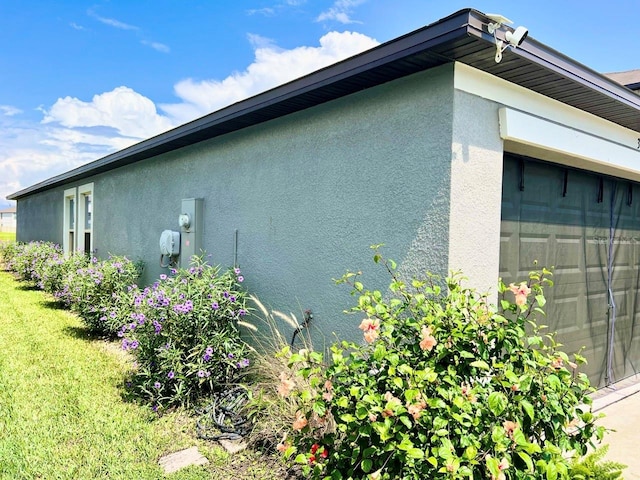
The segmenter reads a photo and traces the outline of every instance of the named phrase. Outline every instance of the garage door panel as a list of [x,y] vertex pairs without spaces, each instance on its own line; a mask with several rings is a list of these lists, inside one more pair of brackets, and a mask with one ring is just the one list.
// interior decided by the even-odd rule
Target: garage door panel
[[[544,291],[548,301],[546,308],[547,318],[538,319],[555,331],[566,352],[571,353],[581,350],[589,363],[584,370],[596,386],[636,373],[640,363],[640,250],[640,191],[634,183],[631,188],[637,190],[637,199],[630,202],[629,183],[583,171],[569,169],[544,162],[531,161],[505,155],[500,264],[501,275],[506,283],[524,280],[537,259],[539,267],[554,267],[554,287]],[[615,318],[609,308],[610,288],[616,305]],[[567,179],[566,191],[562,188],[565,175]],[[610,356],[607,351],[610,344],[614,346]],[[610,256],[614,270],[608,269]],[[608,369],[608,359],[613,361]]]

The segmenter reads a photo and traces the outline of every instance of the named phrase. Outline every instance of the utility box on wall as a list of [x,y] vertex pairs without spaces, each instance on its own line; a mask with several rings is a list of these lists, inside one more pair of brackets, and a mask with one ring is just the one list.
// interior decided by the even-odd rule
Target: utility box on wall
[[179,217],[179,223],[181,231],[181,235],[180,240],[181,244],[180,259],[180,266],[185,269],[189,266],[192,256],[202,254],[203,218],[204,199],[200,198],[182,199],[182,204],[181,213]]

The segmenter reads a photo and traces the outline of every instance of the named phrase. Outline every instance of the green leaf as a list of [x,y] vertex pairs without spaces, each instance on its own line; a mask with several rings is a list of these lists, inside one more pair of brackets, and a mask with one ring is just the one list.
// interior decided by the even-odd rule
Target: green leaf
[[362,464],[361,464],[363,472],[366,473],[370,472],[372,468],[373,464],[373,461],[370,459],[366,458],[362,460]]
[[407,416],[403,415],[399,417],[399,419],[408,429],[412,428],[412,423],[410,419]]
[[472,362],[470,365],[473,367],[488,371],[489,369],[490,371],[490,367],[485,361],[481,360],[479,360]]
[[406,453],[408,458],[417,459],[423,459],[424,457],[424,452],[419,448],[413,447],[408,449]]
[[540,307],[544,307],[545,303],[546,305],[546,300],[543,294],[535,296],[535,299],[537,303]]
[[468,446],[465,450],[463,457],[469,460],[474,460],[478,452],[477,448],[473,446]]
[[546,469],[546,476],[547,480],[557,480],[558,475],[558,471],[556,465],[553,463],[548,463]]
[[366,458],[372,458],[376,450],[376,448],[372,447],[367,447],[363,452],[363,457]]
[[532,473],[534,468],[533,463],[531,458],[527,453],[520,451],[516,452],[520,458],[524,461],[527,466],[527,468],[528,472]]
[[346,413],[339,416],[340,420],[345,423],[350,423],[355,421],[356,419],[352,414]]
[[534,408],[532,404],[529,401],[525,400],[521,400],[520,404],[522,408],[531,420],[532,421],[534,421],[534,416],[535,416],[534,412]]
[[486,462],[487,468],[491,474],[494,478],[498,478],[499,474],[500,474],[499,461],[497,458],[491,457],[487,457]]
[[505,409],[508,402],[507,397],[503,393],[499,392],[492,392],[488,398],[488,404],[490,409],[495,416],[499,416]]
[[326,407],[323,400],[317,400],[313,405],[313,410],[318,416],[322,417],[325,415],[326,411]]

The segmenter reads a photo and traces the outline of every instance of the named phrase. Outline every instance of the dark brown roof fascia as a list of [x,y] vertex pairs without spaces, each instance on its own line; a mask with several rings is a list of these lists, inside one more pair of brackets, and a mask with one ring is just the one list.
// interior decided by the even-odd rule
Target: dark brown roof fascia
[[[369,72],[419,52],[427,51],[437,45],[467,35],[467,26],[470,9],[463,9],[444,19],[380,45],[372,49],[222,109],[129,147],[9,195],[8,199],[13,200],[67,183],[79,180],[186,146],[310,107],[373,86],[368,83],[363,88],[356,82],[350,81],[351,86],[340,87],[346,80],[365,76]],[[299,97],[332,87],[332,92],[320,101],[316,98],[312,101],[298,101]],[[373,84],[380,84],[415,72],[409,71],[394,75],[386,74]],[[440,63],[450,63],[453,59],[442,59]]]
[[[481,12],[471,9],[464,9],[434,23],[385,43],[375,48],[217,111],[152,138],[7,196],[11,200],[104,172],[295,112],[405,76],[443,64],[458,61],[466,64],[629,128],[640,131],[640,96],[627,88],[529,37],[516,49],[507,48],[501,64],[496,64],[493,59],[496,49],[493,35],[488,33],[487,26],[490,20]],[[504,28],[497,31],[498,39],[504,40]]]

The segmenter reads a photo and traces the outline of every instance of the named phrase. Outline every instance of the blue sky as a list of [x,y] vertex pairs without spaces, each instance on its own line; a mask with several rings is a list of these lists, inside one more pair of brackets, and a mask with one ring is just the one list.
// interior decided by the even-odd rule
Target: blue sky
[[461,1],[425,0],[166,0],[30,1],[0,0],[0,206],[7,205],[4,196],[289,80],[419,28],[465,7],[501,14],[529,28],[530,36],[601,73],[640,68],[638,21],[638,0],[583,1],[555,0],[500,2],[492,0]]

